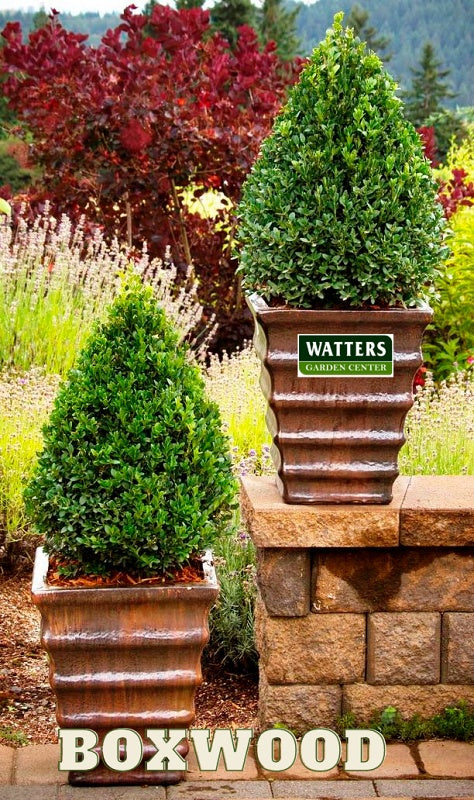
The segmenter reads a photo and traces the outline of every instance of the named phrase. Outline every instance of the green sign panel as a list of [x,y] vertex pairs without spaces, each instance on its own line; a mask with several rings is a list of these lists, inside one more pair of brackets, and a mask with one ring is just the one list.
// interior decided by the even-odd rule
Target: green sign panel
[[367,335],[356,334],[346,335],[318,334],[298,334],[298,376],[305,377],[376,377],[393,377],[393,334]]

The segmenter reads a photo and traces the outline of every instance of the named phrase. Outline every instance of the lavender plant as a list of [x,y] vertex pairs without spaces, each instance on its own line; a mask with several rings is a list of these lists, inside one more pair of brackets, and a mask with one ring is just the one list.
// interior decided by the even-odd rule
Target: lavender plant
[[[30,224],[23,210],[15,223],[7,215],[0,218],[0,370],[8,367],[26,371],[33,366],[42,366],[49,373],[67,374],[91,330],[94,321],[102,318],[105,309],[117,294],[120,276],[131,263],[127,252],[120,247],[117,241],[108,244],[98,229],[92,237],[86,236],[83,221],[75,227],[65,214],[58,220],[51,216],[48,207]],[[202,316],[202,310],[196,298],[196,289],[190,281],[180,291],[176,290],[176,270],[173,265],[149,258],[145,244],[134,266],[135,271],[153,286],[155,296],[180,332],[181,338],[191,338]]]
[[[405,474],[474,474],[474,372],[472,368],[454,373],[449,380],[435,385],[429,373],[424,387],[418,390],[412,410],[408,414],[406,425],[407,442],[400,453],[400,469]],[[230,436],[233,448],[232,452],[235,469],[239,474],[268,473],[273,470],[268,453],[269,438],[264,423],[265,406],[259,387],[259,363],[249,344],[240,352],[222,359],[214,358],[206,373],[207,391],[220,407],[223,422]]]

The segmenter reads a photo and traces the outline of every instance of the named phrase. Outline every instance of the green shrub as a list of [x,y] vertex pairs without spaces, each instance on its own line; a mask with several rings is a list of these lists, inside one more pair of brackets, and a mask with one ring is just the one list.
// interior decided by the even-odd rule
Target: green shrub
[[[464,741],[474,741],[474,708],[465,701],[461,699],[456,705],[445,707],[440,713],[428,718],[423,718],[417,714],[408,718],[404,718],[395,706],[390,706],[373,714],[369,723],[370,728],[377,730],[382,733],[386,740],[411,741],[434,738],[447,738]],[[349,711],[337,720],[336,729],[342,736],[346,728],[365,728],[365,721],[362,721]]]
[[0,150],[0,185],[9,186],[13,194],[19,193],[27,187],[31,183],[32,177],[29,171],[21,167],[16,159],[7,153]]
[[337,14],[325,40],[316,48],[276,120],[272,133],[263,143],[260,156],[246,180],[238,213],[240,224],[237,239],[241,246],[240,263],[244,287],[301,308],[317,307],[415,304],[426,282],[431,281],[446,250],[441,242],[444,223],[429,165],[423,155],[420,137],[403,115],[401,101],[395,96],[396,84],[382,66],[380,59],[353,36],[353,31],[342,27],[342,14]]
[[461,701],[455,705],[445,708],[443,712],[433,718],[433,722],[435,735],[443,737],[456,739],[464,741],[474,741],[474,708],[469,706],[466,701]]
[[58,395],[44,437],[44,446],[34,475],[25,492],[27,509],[39,533],[44,534],[46,551],[64,561],[64,573],[107,575],[120,570],[139,577],[173,570],[229,530],[237,493],[226,439],[221,431],[218,407],[206,399],[203,381],[198,368],[191,364],[186,347],[178,343],[178,335],[155,302],[151,288],[142,285],[138,276],[130,276],[110,308],[106,322],[98,325]]
[[435,132],[436,152],[439,161],[444,162],[453,142],[457,145],[461,144],[468,132],[468,124],[463,118],[460,112],[450,109],[444,108],[429,115],[425,120],[423,124],[426,126],[433,127]]

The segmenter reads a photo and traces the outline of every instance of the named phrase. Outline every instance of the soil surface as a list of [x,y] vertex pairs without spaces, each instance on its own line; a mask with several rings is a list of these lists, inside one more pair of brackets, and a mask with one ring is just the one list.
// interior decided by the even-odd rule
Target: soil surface
[[[5,577],[0,574],[0,744],[22,746],[31,743],[48,743],[57,741],[54,696],[49,686],[47,658],[40,644],[40,615],[30,596],[31,577]],[[256,728],[258,690],[255,680],[249,677],[236,676],[217,669],[205,668],[204,679],[196,694],[196,719],[192,727],[209,728]]]

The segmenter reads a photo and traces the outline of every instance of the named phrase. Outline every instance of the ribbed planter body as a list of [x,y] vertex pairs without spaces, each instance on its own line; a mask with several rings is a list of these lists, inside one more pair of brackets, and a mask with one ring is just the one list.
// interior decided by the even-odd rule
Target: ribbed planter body
[[[404,420],[413,403],[413,379],[422,361],[421,342],[424,330],[433,315],[428,305],[421,308],[359,311],[317,310],[297,310],[270,307],[256,294],[247,299],[255,321],[254,344],[262,365],[260,384],[268,404],[266,422],[273,439],[271,453],[277,472],[277,485],[284,501],[290,503],[354,503],[381,504],[391,502],[393,483],[398,474],[398,453],[405,440],[403,432]],[[393,377],[367,376],[298,376],[298,334],[307,335],[331,334],[340,337],[355,334],[372,335],[393,334]]]
[[[60,728],[85,728],[95,731],[99,737],[99,746],[108,731],[119,728],[129,728],[140,733],[146,745],[146,728],[187,728],[194,722],[194,691],[201,682],[201,653],[209,637],[208,613],[218,594],[218,587],[214,571],[210,569],[204,581],[191,584],[152,585],[118,588],[66,588],[50,586],[46,583],[48,559],[40,547],[36,555],[32,591],[33,599],[40,611],[42,620],[41,641],[49,656],[51,685],[56,695],[58,724]],[[101,764],[91,772],[69,772],[69,783],[85,785],[175,783],[185,777],[183,772],[146,772],[144,763],[155,750],[145,747],[143,763],[133,771],[115,772]],[[177,750],[184,756],[189,748],[185,741]]]

